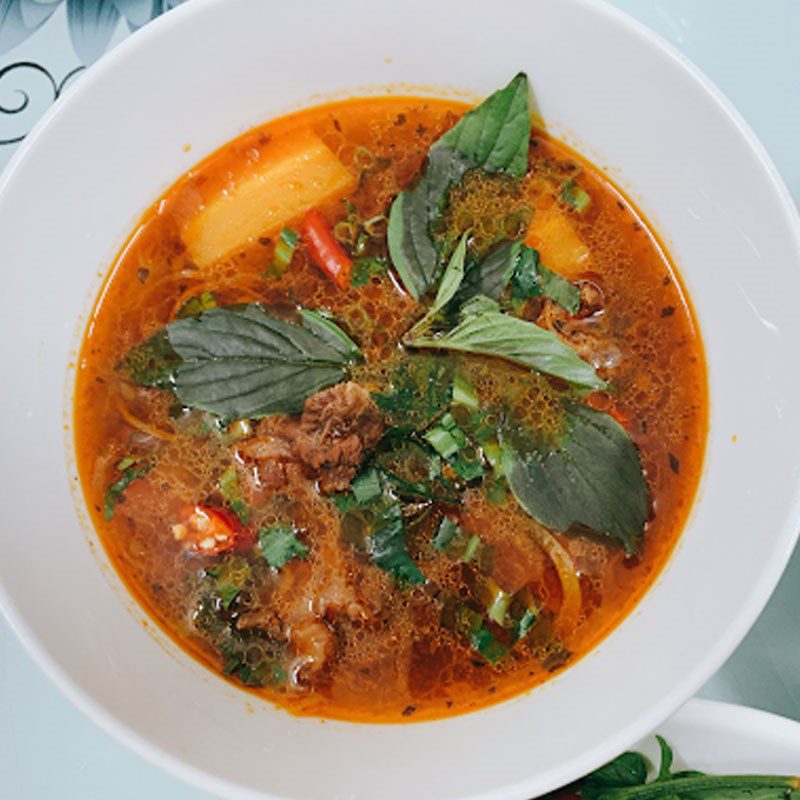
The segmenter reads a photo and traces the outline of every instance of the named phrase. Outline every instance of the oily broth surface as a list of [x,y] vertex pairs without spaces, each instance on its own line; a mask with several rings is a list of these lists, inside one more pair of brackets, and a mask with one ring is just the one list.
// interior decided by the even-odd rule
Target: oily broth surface
[[[310,128],[362,179],[350,198],[364,217],[386,213],[393,196],[416,176],[428,148],[466,109],[459,103],[401,98],[355,100],[311,109],[254,129],[205,160],[168,191],[146,215],[117,262],[89,326],[80,357],[75,404],[76,449],[83,488],[102,541],[128,588],[179,644],[218,670],[218,658],[190,627],[195,575],[211,560],[186,556],[168,528],[183,503],[205,501],[231,457],[218,437],[200,435],[204,423],[197,411],[174,418],[166,394],[129,386],[114,369],[129,348],[161,329],[187,298],[212,290],[221,306],[242,302],[329,309],[362,349],[367,362],[362,375],[365,385],[381,386],[392,372],[399,339],[422,311],[387,275],[343,292],[319,274],[299,250],[282,280],[263,277],[273,258],[273,242],[259,241],[200,273],[191,263],[179,236],[182,226],[208,199],[231,186],[283,138]],[[675,273],[644,221],[608,180],[568,148],[543,134],[536,134],[531,152],[532,172],[523,187],[531,198],[543,189],[536,172],[580,170],[581,184],[593,198],[591,208],[576,221],[592,260],[585,277],[602,288],[604,313],[575,332],[573,344],[605,368],[618,392],[600,399],[625,425],[640,450],[651,494],[652,510],[641,559],[625,560],[620,550],[584,537],[557,536],[580,569],[584,603],[580,624],[565,643],[575,660],[593,647],[631,611],[665,563],[687,518],[699,479],[706,433],[706,378],[701,343]],[[337,656],[307,691],[269,687],[258,691],[296,713],[377,721],[427,718],[463,712],[517,694],[553,674],[524,644],[497,665],[489,665],[442,626],[425,586],[398,592],[391,578],[344,547],[346,567],[378,614],[368,624],[346,619],[337,624]],[[312,544],[309,568],[316,557],[314,545],[338,536],[338,518],[330,503],[297,484],[255,509],[255,522],[264,525],[293,516]],[[131,448],[131,415],[158,439],[158,460],[147,481],[132,483],[110,524],[102,516],[103,497],[117,463]],[[524,370],[478,358],[464,362],[484,400],[513,391],[529,391],[531,416],[543,420],[549,415],[547,394],[531,390],[531,378]],[[526,536],[530,521],[513,502],[495,507],[471,489],[466,496],[464,526],[472,532],[509,531],[509,536]],[[412,556],[439,584],[459,589],[459,570],[431,560],[424,541],[432,533],[423,527],[409,536]],[[551,564],[535,555],[536,589],[546,608],[558,609],[561,588]],[[344,214],[338,201],[324,210],[331,218]]]

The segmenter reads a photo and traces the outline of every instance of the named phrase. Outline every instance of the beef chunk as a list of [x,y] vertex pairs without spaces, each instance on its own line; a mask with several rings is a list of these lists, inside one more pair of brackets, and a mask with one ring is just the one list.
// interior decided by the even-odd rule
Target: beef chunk
[[308,476],[318,481],[319,489],[325,493],[346,490],[369,449],[375,446],[383,435],[384,425],[381,414],[368,392],[356,382],[345,382],[319,392],[308,398],[300,418],[285,416],[270,417],[259,423],[257,435],[237,448],[242,458],[256,460],[261,466],[260,482],[281,485],[289,462],[299,465]]
[[298,427],[292,431],[291,451],[295,458],[307,466],[317,474],[321,491],[325,492],[340,491],[347,488],[366,452],[377,444],[383,432],[383,422],[380,412],[368,392],[357,383],[345,382],[317,393],[307,400]]

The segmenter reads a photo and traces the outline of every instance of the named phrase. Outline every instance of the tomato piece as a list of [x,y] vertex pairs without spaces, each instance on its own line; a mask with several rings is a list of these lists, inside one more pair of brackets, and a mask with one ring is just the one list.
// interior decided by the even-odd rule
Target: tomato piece
[[303,218],[300,227],[301,237],[315,266],[330,278],[342,289],[347,289],[350,285],[352,262],[340,243],[335,238],[324,216],[317,209],[312,209]]
[[234,514],[225,510],[202,505],[186,505],[181,510],[178,521],[171,528],[172,534],[187,550],[204,555],[217,555],[235,547],[242,537],[243,527]]

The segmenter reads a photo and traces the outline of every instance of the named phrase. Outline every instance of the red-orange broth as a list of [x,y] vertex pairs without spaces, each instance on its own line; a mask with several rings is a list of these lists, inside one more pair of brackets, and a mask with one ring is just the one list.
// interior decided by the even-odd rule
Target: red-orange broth
[[[212,669],[296,714],[374,721],[416,720],[453,715],[498,702],[535,686],[582,657],[626,617],[655,580],[674,548],[691,508],[701,472],[707,425],[706,373],[701,340],[677,274],[645,220],[603,173],[549,135],[534,129],[527,174],[509,201],[503,185],[468,175],[450,195],[451,223],[463,212],[482,247],[496,236],[491,216],[511,203],[545,265],[583,288],[583,314],[571,315],[549,302],[527,301],[519,314],[548,328],[590,360],[613,389],[590,394],[587,401],[618,419],[637,446],[649,491],[649,516],[638,556],[630,557],[613,541],[579,532],[553,533],[535,523],[496,481],[460,484],[445,463],[445,477],[461,486],[456,506],[404,509],[405,535],[409,554],[426,581],[406,586],[372,561],[358,518],[345,520],[317,479],[285,449],[272,458],[266,445],[286,418],[219,423],[209,414],[182,408],[171,392],[139,385],[118,367],[130,349],[157,333],[192,299],[208,293],[219,307],[258,302],[268,309],[326,309],[365,355],[349,378],[374,394],[386,390],[401,358],[398,342],[425,311],[391,271],[377,271],[358,286],[342,289],[310,263],[306,243],[299,242],[284,273],[274,268],[277,235],[261,236],[199,268],[183,238],[199,211],[299,137],[314,135],[355,178],[345,195],[328,199],[318,208],[352,253],[358,231],[336,221],[373,221],[364,252],[386,258],[383,224],[394,196],[414,182],[430,145],[460,118],[467,106],[450,101],[388,96],[322,105],[262,125],[220,149],[179,180],[147,211],[115,263],[91,318],[80,355],[75,400],[75,439],[82,486],[101,540],[119,574],[144,608],[181,647]],[[469,378],[484,409],[510,403],[532,424],[547,426],[566,387],[523,366],[488,357],[430,354]],[[218,553],[186,547],[197,522],[186,508],[212,509],[201,525],[244,527],[235,549]],[[481,611],[500,596],[504,621],[523,597],[538,613],[532,633],[510,646],[507,633]],[[301,550],[278,569],[266,563],[255,537],[275,524],[291,526]],[[468,544],[454,554],[431,546],[444,514],[459,525]],[[579,593],[573,619],[563,619],[565,587],[553,555],[571,570]],[[501,657],[476,650],[471,613],[506,648]],[[576,180],[592,202],[580,213],[563,201],[563,185]],[[231,496],[219,488],[223,474],[236,481],[247,525],[234,522]],[[146,468],[115,496],[110,520],[104,513],[110,485],[145,463]]]

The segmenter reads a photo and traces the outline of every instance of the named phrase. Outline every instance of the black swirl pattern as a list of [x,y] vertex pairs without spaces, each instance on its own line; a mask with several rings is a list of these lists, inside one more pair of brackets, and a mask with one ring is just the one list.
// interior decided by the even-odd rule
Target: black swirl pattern
[[48,106],[59,97],[71,79],[83,70],[83,66],[73,69],[58,82],[44,66],[31,61],[20,61],[8,65],[0,69],[0,114],[15,118],[8,133],[0,127],[0,145],[9,145],[18,143],[25,137],[32,126],[42,113],[42,106]]

